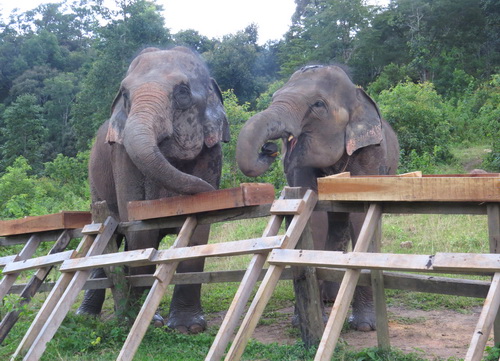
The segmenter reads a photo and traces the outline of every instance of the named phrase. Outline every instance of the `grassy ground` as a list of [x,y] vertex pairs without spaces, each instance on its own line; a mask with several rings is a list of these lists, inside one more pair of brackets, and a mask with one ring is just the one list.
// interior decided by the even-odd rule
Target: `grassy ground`
[[[433,254],[437,252],[488,252],[486,217],[465,215],[385,215],[383,222],[383,252],[394,253]],[[70,313],[54,338],[49,344],[42,360],[91,360],[95,361],[115,359],[128,333],[128,327],[118,323],[112,316],[112,300],[107,299],[104,319],[90,319]],[[207,333],[189,336],[150,327],[134,360],[203,360],[217,331],[216,326],[210,326]],[[445,308],[468,312],[473,308],[482,305],[483,300],[470,298],[398,291],[387,291],[388,303],[427,310]],[[306,350],[299,341],[295,345],[263,344],[251,341],[243,356],[244,360],[313,360],[315,349]],[[211,242],[222,242],[261,236],[268,219],[258,219],[233,222],[215,225],[212,230]],[[205,311],[210,314],[226,311],[239,284],[233,283],[203,285],[202,298]],[[421,361],[421,355],[405,354],[395,349],[385,353],[374,348],[353,352],[340,345],[332,360],[366,360]],[[0,359],[7,359],[15,349],[47,295],[40,294],[24,311],[21,319],[0,348]],[[285,281],[279,283],[265,312],[265,316],[261,322],[275,323],[280,316],[274,311],[293,305],[293,292],[291,282]],[[472,149],[454,151],[457,158],[456,164],[448,166],[443,173],[462,173],[465,166],[476,165],[475,159],[482,156],[482,146]],[[206,270],[246,269],[250,256],[207,259]],[[0,309],[2,315],[17,304],[14,294],[4,301]],[[171,291],[170,289],[161,305],[162,314],[167,314]],[[498,361],[499,349],[491,349],[489,359]],[[290,333],[297,332],[290,327],[282,331]]]

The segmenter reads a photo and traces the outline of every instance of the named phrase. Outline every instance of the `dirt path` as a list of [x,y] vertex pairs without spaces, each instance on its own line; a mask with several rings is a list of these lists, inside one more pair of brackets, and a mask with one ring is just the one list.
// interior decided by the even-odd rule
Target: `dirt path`
[[[471,313],[465,314],[453,311],[441,310],[431,311],[411,310],[395,307],[388,307],[390,323],[390,338],[391,346],[401,350],[406,353],[418,353],[420,357],[432,360],[438,358],[446,360],[451,357],[464,358],[481,310],[479,307]],[[278,322],[267,325],[258,325],[253,337],[259,341],[265,343],[277,342],[283,344],[294,344],[297,340],[296,333],[290,331],[290,318],[294,309],[289,308],[278,311],[283,315]],[[348,331],[341,334],[342,341],[349,347],[356,350],[377,346],[376,332],[366,332]],[[493,347],[493,341],[490,337],[488,345]]]

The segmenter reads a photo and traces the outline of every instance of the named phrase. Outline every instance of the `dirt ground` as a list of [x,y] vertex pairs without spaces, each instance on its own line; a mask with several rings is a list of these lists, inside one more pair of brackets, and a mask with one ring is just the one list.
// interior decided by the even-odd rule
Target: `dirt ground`
[[[390,342],[392,347],[399,349],[406,353],[417,353],[420,357],[431,360],[447,359],[451,357],[464,358],[481,311],[480,307],[466,314],[445,310],[426,311],[405,309],[396,307],[388,307]],[[284,317],[279,317],[279,321],[268,325],[259,325],[253,335],[256,340],[265,343],[295,344],[298,332],[290,332],[290,321],[294,308],[287,308],[279,311]],[[356,350],[377,346],[376,332],[360,332],[351,330],[341,334],[341,341],[351,349]],[[491,336],[487,344],[493,347],[493,341]]]

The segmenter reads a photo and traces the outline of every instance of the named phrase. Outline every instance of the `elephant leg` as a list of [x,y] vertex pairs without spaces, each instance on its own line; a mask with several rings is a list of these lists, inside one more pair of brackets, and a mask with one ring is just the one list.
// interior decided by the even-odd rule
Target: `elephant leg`
[[[137,249],[158,248],[159,242],[159,230],[152,230],[150,231],[128,232],[126,237],[127,241],[125,249],[127,251],[132,251]],[[130,294],[130,304],[134,307],[140,307],[139,302],[143,294],[151,288],[149,287],[132,287]],[[130,267],[129,272],[132,276],[147,274],[152,274],[156,271],[156,266],[152,266]]]
[[[89,289],[84,292],[84,297],[81,304],[77,310],[75,314],[90,315],[96,316],[100,314],[105,299],[105,295],[106,289]],[[107,276],[103,268],[98,268],[91,271],[90,279],[101,278],[106,278]],[[119,249],[123,237],[119,235],[116,239],[117,246]]]
[[[83,301],[75,313],[81,315],[85,315],[98,316],[101,312],[102,308],[105,298],[106,289],[89,289],[85,291]],[[107,278],[103,268],[99,268],[97,269],[92,269],[90,277],[91,279],[98,278]]]
[[[350,238],[349,229],[349,213],[328,213],[328,233],[326,237],[326,243],[323,249],[330,251],[345,251]],[[339,283],[331,281],[324,281],[321,286],[321,292],[323,300],[329,302],[333,302],[337,295],[339,288]]]
[[[167,323],[167,327],[178,330],[183,333],[190,333],[194,334],[204,331],[207,326],[201,304],[201,284],[194,284],[190,285],[175,285],[173,295],[170,307],[170,311]],[[181,262],[177,269],[177,273],[194,272],[202,272],[204,267],[204,258],[198,258],[192,260]],[[210,225],[200,225],[196,227],[190,242],[190,246],[206,244],[208,241]]]
[[[369,286],[356,286],[352,308],[352,314],[349,319],[351,326],[357,330],[368,332],[376,329],[376,320],[373,299],[372,288]],[[366,214],[351,214],[352,239],[356,241],[359,234]]]

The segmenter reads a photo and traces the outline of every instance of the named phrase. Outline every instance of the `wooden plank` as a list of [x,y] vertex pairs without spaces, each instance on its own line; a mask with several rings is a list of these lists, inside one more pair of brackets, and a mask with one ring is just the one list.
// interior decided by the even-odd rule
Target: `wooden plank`
[[244,202],[245,206],[254,206],[258,205],[269,204],[273,202],[275,198],[275,190],[273,185],[268,183],[242,183],[240,186],[242,190]]
[[[239,360],[261,316],[284,269],[284,266],[271,265],[268,269],[267,273],[256,294],[252,302],[233,342],[226,356],[225,360]],[[316,194],[310,190],[307,190],[303,198],[306,205],[302,213],[293,217],[287,228],[281,248],[295,248],[304,228],[308,222],[317,200]]]
[[54,214],[39,216],[27,217],[20,219],[0,221],[0,236],[8,236],[21,234],[42,232],[46,231],[68,229],[82,228],[86,224],[91,223],[91,217],[90,212],[62,212]]
[[[14,260],[23,260],[27,259],[33,255],[40,244],[40,240],[37,234],[33,234],[18,255],[16,255]],[[3,276],[0,282],[0,301],[6,295],[10,288],[15,282],[19,274],[11,274]]]
[[303,199],[281,199],[279,200],[275,200],[272,205],[270,210],[271,214],[292,215],[296,214],[300,214],[300,213],[305,206]]
[[82,230],[82,234],[91,235],[95,235],[101,233],[103,230],[104,225],[101,223],[92,223],[84,226],[84,227]]
[[[354,294],[354,291],[360,275],[360,270],[348,269],[345,274],[340,286],[337,296],[332,309],[315,357],[315,361],[329,361],[332,357],[336,345]],[[367,251],[374,234],[379,224],[382,213],[380,204],[371,204],[368,210],[355,246],[353,252],[354,253]]]
[[181,196],[164,198],[155,200],[136,201],[128,203],[128,213],[130,221],[160,218],[226,209],[244,207],[246,206],[270,203],[274,200],[274,187],[270,184],[259,183],[255,186],[248,184],[243,184],[237,188],[224,189],[187,196]]
[[483,353],[486,345],[486,343],[489,338],[496,315],[500,306],[500,273],[495,273],[491,285],[490,290],[486,298],[475,330],[472,337],[471,343],[465,358],[465,361],[481,361],[483,357]]
[[76,254],[76,251],[70,250],[43,256],[33,258],[26,260],[13,262],[5,266],[2,272],[5,274],[10,274],[28,270],[56,265],[63,262],[63,261],[68,260]]
[[[390,350],[390,341],[388,319],[386,297],[385,298],[384,276],[382,270],[371,270],[371,281],[373,293],[374,306],[376,319],[376,327],[378,347],[383,350]],[[382,244],[381,240],[382,232],[382,219],[381,217],[375,230],[372,242],[372,252],[376,253],[380,253]]]
[[60,272],[73,272],[81,270],[121,265],[125,264],[132,267],[143,266],[152,264],[152,259],[157,251],[156,249],[152,248],[144,249],[98,255],[91,257],[67,259],[63,263],[60,268]]
[[[178,261],[168,264],[161,264],[158,268],[155,274],[156,279],[130,331],[117,359],[123,361],[132,360],[143,338],[169,284],[178,265]],[[197,225],[197,221],[195,217],[188,217],[180,231],[171,249],[186,247],[189,243],[191,237]]]
[[282,243],[284,236],[271,236],[245,240],[220,243],[195,246],[186,248],[162,250],[158,251],[151,260],[155,263],[160,263],[185,260],[199,257],[230,256],[257,253],[266,253],[275,248],[279,247]]
[[474,202],[500,202],[500,177],[440,176],[407,177],[387,176],[364,176],[362,177],[340,178],[318,178],[318,184],[319,200],[353,201],[395,201],[404,202],[427,201]]
[[436,254],[432,262],[434,270],[441,271],[462,271],[473,272],[477,271],[482,272],[500,272],[500,254],[484,254],[462,253],[436,253]]
[[15,261],[16,257],[16,255],[9,255],[11,256],[6,256],[0,257],[0,267],[5,267],[6,264],[10,263]]
[[500,254],[443,253],[436,253],[436,255],[392,254],[386,253],[354,252],[347,253],[336,251],[323,251],[280,249],[276,249],[271,252],[267,263],[281,265],[306,265],[318,267],[329,267],[355,269],[365,269],[388,270],[411,271],[423,272],[436,271],[442,272],[487,273],[500,272]]

